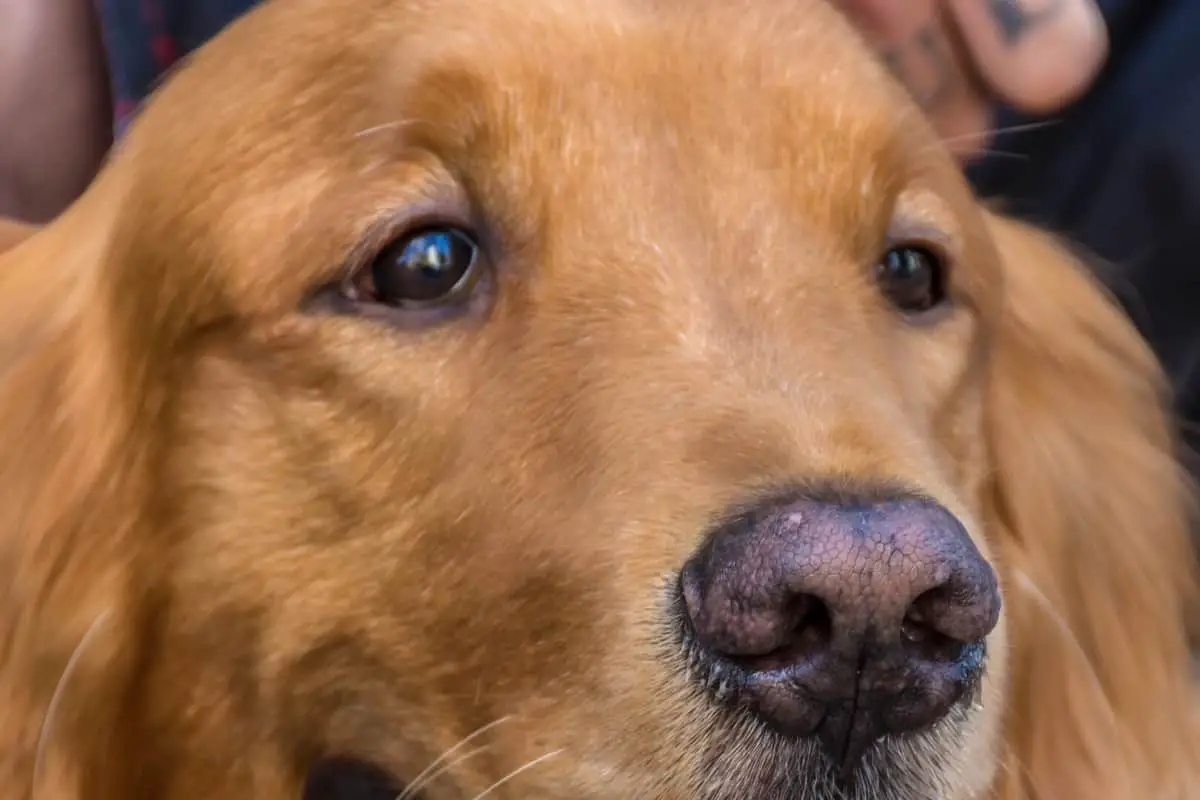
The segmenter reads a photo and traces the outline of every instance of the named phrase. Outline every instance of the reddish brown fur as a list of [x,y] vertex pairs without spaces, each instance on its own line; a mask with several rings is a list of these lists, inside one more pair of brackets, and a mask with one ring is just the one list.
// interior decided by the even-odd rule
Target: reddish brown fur
[[[1185,482],[1173,456],[1160,371],[1138,336],[1062,247],[977,208],[947,154],[841,20],[814,2],[694,3],[300,0],[266,5],[206,47],[151,105],[93,188],[60,219],[0,257],[0,798],[295,798],[305,766],[325,752],[359,757],[410,779],[463,737],[492,722],[478,751],[428,787],[430,798],[473,798],[496,780],[550,751],[560,753],[508,781],[489,798],[746,798],[768,741],[721,725],[656,645],[661,588],[717,513],[758,487],[809,479],[889,480],[918,487],[957,512],[1001,574],[1007,602],[980,703],[942,781],[949,798],[1195,798],[1198,762],[1182,611],[1196,589]],[[422,202],[457,213],[465,197],[485,223],[497,261],[494,299],[487,313],[419,330],[298,310],[313,287],[336,278],[378,227]],[[908,325],[887,308],[867,277],[887,234],[934,230],[954,255],[954,309],[935,324]]]

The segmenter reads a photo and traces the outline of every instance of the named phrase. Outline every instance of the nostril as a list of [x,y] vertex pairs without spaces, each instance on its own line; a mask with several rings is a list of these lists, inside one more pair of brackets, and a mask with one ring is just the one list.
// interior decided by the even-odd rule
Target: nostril
[[823,645],[828,643],[832,636],[832,615],[828,606],[823,600],[811,595],[796,595],[795,606],[800,611],[796,614],[792,632],[794,636],[816,644]]
[[798,594],[789,600],[783,611],[789,623],[780,630],[783,634],[774,648],[762,653],[725,654],[728,659],[748,672],[766,672],[794,666],[807,660],[827,649],[833,636],[833,620],[829,607],[820,599],[812,595]]
[[816,596],[791,590],[775,580],[764,580],[753,574],[747,575],[728,568],[714,568],[704,560],[694,559],[683,568],[679,586],[685,612],[697,645],[710,654],[744,666],[759,660],[796,655],[828,644],[833,630],[831,610]]
[[932,638],[941,635],[929,627],[922,612],[915,606],[910,608],[902,622],[901,629],[902,634],[906,640],[915,643],[922,643],[928,641]]
[[927,609],[936,603],[936,593],[940,589],[935,589],[922,594],[908,609],[901,623],[900,632],[905,643],[912,653],[923,660],[935,662],[951,662],[959,660],[967,643],[958,640],[941,631],[930,617]]
[[965,647],[983,640],[995,624],[999,609],[998,597],[994,586],[985,588],[965,585],[953,580],[923,592],[909,606],[901,622],[900,631],[902,639],[923,658],[938,661],[952,661],[960,658]]

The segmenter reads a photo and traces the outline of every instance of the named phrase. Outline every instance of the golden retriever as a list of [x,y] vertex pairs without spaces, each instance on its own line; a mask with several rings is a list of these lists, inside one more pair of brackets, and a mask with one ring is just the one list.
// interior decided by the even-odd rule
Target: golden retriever
[[836,11],[814,0],[491,2],[484,0],[297,0],[270,3],[235,24],[168,81],[81,201],[0,257],[0,797],[27,800],[310,798],[779,800],[1166,799],[1200,798],[1184,613],[1195,585],[1187,483],[1175,460],[1161,374],[1146,346],[1064,246],[981,208],[928,125]]

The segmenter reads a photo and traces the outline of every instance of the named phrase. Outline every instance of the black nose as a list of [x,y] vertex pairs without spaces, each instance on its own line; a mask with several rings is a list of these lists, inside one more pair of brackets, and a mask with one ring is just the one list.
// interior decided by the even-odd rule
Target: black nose
[[870,499],[812,498],[766,502],[739,513],[713,532],[682,570],[681,588],[701,680],[733,690],[733,696],[776,730],[791,736],[816,735],[842,770],[851,769],[871,744],[885,735],[924,728],[946,716],[978,682],[984,662],[984,639],[997,623],[1001,603],[995,575],[959,522],[946,508],[926,498],[904,496]]

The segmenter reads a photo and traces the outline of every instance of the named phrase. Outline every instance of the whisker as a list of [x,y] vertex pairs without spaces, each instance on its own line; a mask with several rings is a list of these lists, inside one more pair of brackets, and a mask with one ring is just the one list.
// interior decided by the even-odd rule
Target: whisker
[[410,125],[419,123],[422,120],[406,119],[402,119],[376,125],[360,130],[354,134],[354,138],[361,138],[378,133],[398,130]]
[[85,633],[72,653],[54,690],[39,732],[33,769],[33,785],[38,787],[46,746],[51,737],[51,733],[58,708],[65,690],[81,657],[97,632],[108,619],[108,611],[99,614]]
[[1098,705],[1102,707],[1104,715],[1115,736],[1119,739],[1121,727],[1093,664],[1077,637],[1073,633],[1066,621],[1040,589],[1024,571],[1014,568],[1013,572],[1017,585],[1025,591],[1035,602],[1038,607],[1056,626],[1070,644],[1073,651],[1086,668],[1084,671],[1093,689],[1102,701]]
[[972,156],[987,156],[1012,159],[1017,160],[1028,161],[1030,157],[1026,154],[1012,152],[988,148],[982,148],[977,150],[973,151]]
[[1020,757],[1014,749],[1010,749],[1005,759],[1001,765],[1001,769],[1009,776],[1015,776],[1013,779],[1026,786],[1035,786],[1036,782],[1033,775],[1028,766]]
[[511,715],[506,715],[480,727],[463,738],[435,759],[420,773],[413,780],[405,791],[400,794],[397,800],[410,800],[417,790],[415,787],[426,784],[445,770],[438,770],[440,764],[452,756],[460,749],[485,733],[511,719]]
[[517,768],[495,782],[474,797],[473,800],[480,800],[491,793],[500,786],[509,781],[518,775],[547,760],[563,752],[563,749],[558,749],[545,754]]
[[1095,689],[1104,697],[1104,691],[1090,659],[1065,620],[1045,595],[1032,580],[1027,573],[1014,567],[1013,573],[1017,579],[1017,583],[1035,602],[1038,606],[1063,634],[1080,660],[1088,666],[1088,674],[1091,679]]
[[1044,120],[1035,122],[986,129],[976,132],[966,133],[944,138],[939,140],[945,145],[982,138],[1012,133],[1018,133],[1031,132],[1059,124],[1059,120]]
[[428,768],[399,795],[395,800],[410,800],[426,787],[449,770],[469,759],[488,750],[488,746],[484,745],[467,751],[456,758],[444,761],[441,766],[430,772]]
[[947,148],[963,142],[978,144],[978,155],[990,155],[1002,157],[1028,159],[1026,155],[999,150],[983,148],[982,144],[990,137],[1010,133],[1028,132],[1058,124],[1059,120],[1044,120],[1044,121],[992,128],[986,128],[982,130],[938,139],[920,152],[922,156],[931,151],[941,148]]

